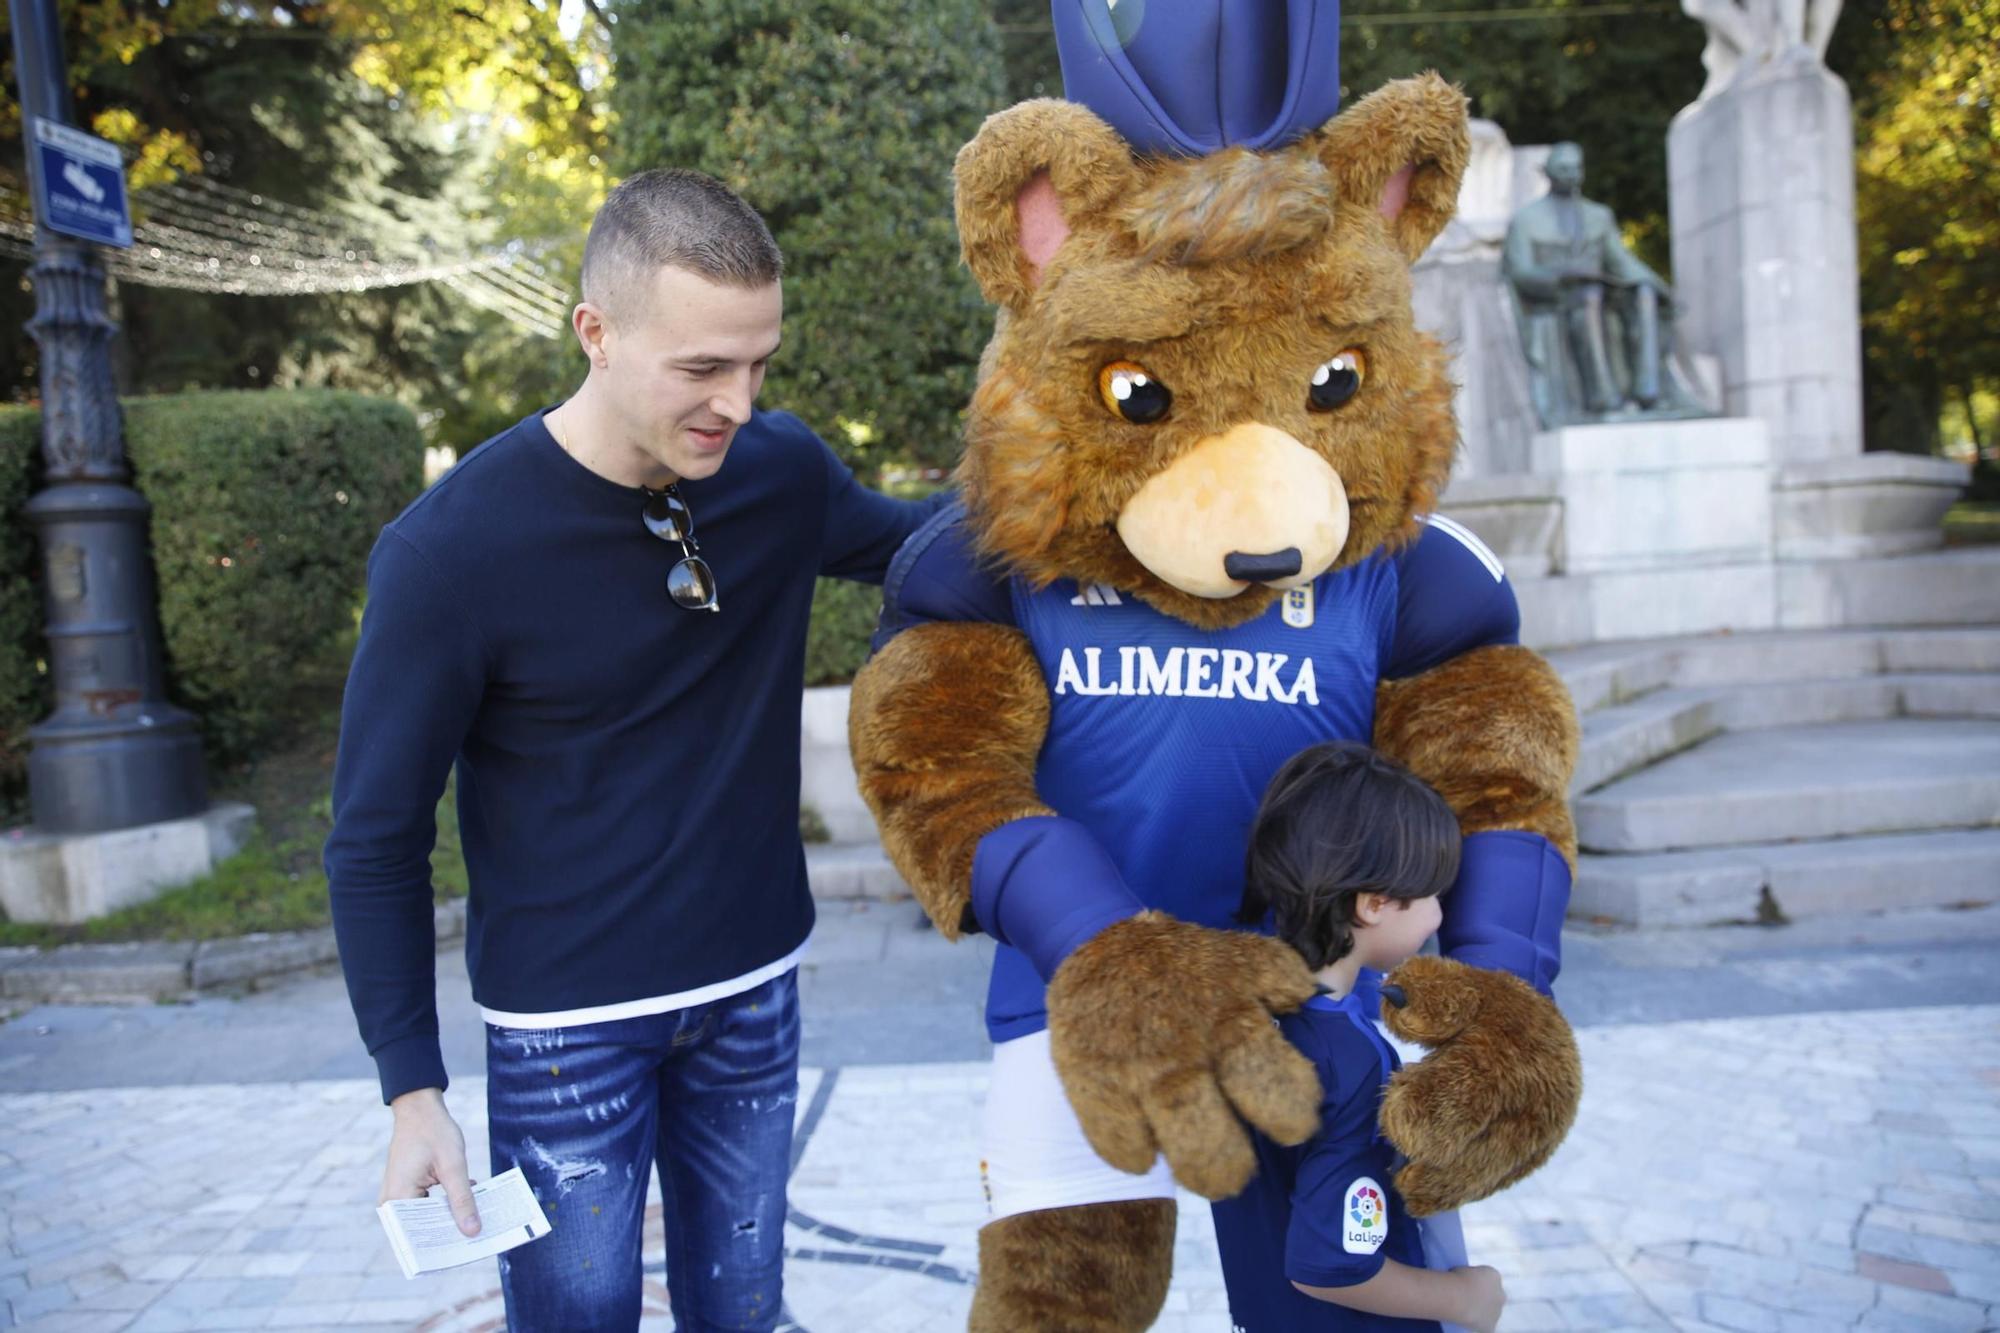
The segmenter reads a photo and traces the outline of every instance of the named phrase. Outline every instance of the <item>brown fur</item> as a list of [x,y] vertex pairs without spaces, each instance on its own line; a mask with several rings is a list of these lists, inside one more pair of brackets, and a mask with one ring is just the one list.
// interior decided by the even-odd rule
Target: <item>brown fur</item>
[[1162,1306],[1169,1286],[1177,1209],[1173,1200],[1141,1200],[1018,1214],[989,1223],[979,1234],[980,1274],[969,1324],[970,1333],[1135,1333],[1152,1325]]
[[1453,808],[1467,834],[1496,830],[1526,830],[1549,838],[1574,868],[1577,841],[1566,793],[1577,762],[1580,729],[1569,692],[1551,666],[1531,650],[1516,646],[1496,646],[1469,652],[1417,677],[1381,684],[1378,691],[1374,743],[1436,788]]
[[[1406,243],[1427,242],[1446,222],[1467,155],[1463,96],[1433,76],[1386,87],[1296,146],[1267,156],[1235,151],[1206,158],[1133,159],[1122,143],[1085,108],[1061,102],[1028,102],[992,118],[958,159],[958,213],[966,260],[989,297],[1005,308],[973,402],[960,481],[980,549],[1036,587],[1062,577],[1127,589],[1165,613],[1207,630],[1243,623],[1266,612],[1277,594],[1258,585],[1226,600],[1194,596],[1163,582],[1128,553],[1112,525],[1146,480],[1204,439],[1251,419],[1287,432],[1329,460],[1348,490],[1352,524],[1337,566],[1409,537],[1443,485],[1456,439],[1445,350],[1412,324]],[[1111,359],[1137,360],[1176,395],[1168,419],[1136,426],[1109,413],[1097,393],[1097,370]],[[1018,194],[1042,175],[1055,187],[1070,237],[1041,269],[1019,251]],[[1315,367],[1350,346],[1366,349],[1370,374],[1355,399],[1332,413],[1311,413],[1305,397]],[[1420,163],[1405,212],[1392,225],[1378,211],[1383,182],[1413,154]]]
[[1144,1172],[1163,1151],[1181,1185],[1210,1199],[1239,1193],[1255,1171],[1255,1156],[1241,1122],[1246,1120],[1283,1144],[1301,1143],[1317,1126],[1318,1085],[1309,1063],[1278,1034],[1269,1015],[1295,1009],[1314,993],[1314,980],[1294,950],[1269,937],[1200,928],[1150,910],[1109,927],[1075,951],[1055,972],[1047,997],[1052,1058],[1086,1136],[1100,1156],[1123,1171]]
[[1024,635],[1005,625],[938,625],[917,627],[891,640],[854,682],[849,715],[850,744],[860,789],[878,822],[887,853],[947,939],[977,928],[968,918],[972,853],[983,835],[1014,819],[1051,813],[1034,791],[1034,765],[1048,721],[1048,690]]
[[1568,1132],[1582,1092],[1582,1069],[1573,1034],[1552,1005],[1519,978],[1431,956],[1408,960],[1387,979],[1407,995],[1407,1006],[1383,1005],[1384,1022],[1398,1038],[1431,1048],[1431,1055],[1393,1075],[1381,1112],[1382,1130],[1410,1160],[1396,1176],[1396,1185],[1412,1215],[1423,1216],[1456,1208],[1498,1192],[1544,1164]]
[[[1175,464],[1247,423],[1316,453],[1336,474],[1350,517],[1334,568],[1412,539],[1443,486],[1457,438],[1445,349],[1413,326],[1409,266],[1449,220],[1468,155],[1465,98],[1434,75],[1388,85],[1287,150],[1138,160],[1100,119],[1068,102],[1032,101],[992,117],[958,157],[956,205],[966,264],[999,313],[971,406],[958,482],[982,556],[1034,588],[1062,579],[1109,584],[1202,631],[1239,625],[1267,612],[1278,593],[1259,584],[1227,598],[1198,597],[1151,571],[1124,542],[1157,552],[1175,509],[1128,506],[1150,481],[1213,475]],[[1310,1066],[1276,1033],[1268,1017],[1303,1002],[1313,985],[1297,955],[1265,938],[1209,930],[1149,912],[1107,928],[1064,961],[1047,990],[1052,1058],[1090,1143],[1112,1165],[1142,1172],[1162,1150],[1183,1185],[1214,1198],[1240,1190],[1254,1167],[1244,1120],[1289,1144],[1310,1135],[1319,1097]],[[967,930],[971,858],[980,837],[1007,820],[1049,812],[1034,789],[1034,766],[1049,720],[1047,686],[1023,636],[1009,627],[942,623],[904,632],[856,678],[850,724],[857,771],[891,857],[946,934]],[[1418,1213],[1487,1193],[1544,1161],[1568,1125],[1580,1086],[1573,1043],[1555,1007],[1511,979],[1475,971],[1447,986],[1412,963],[1413,1008],[1401,1020],[1440,1039],[1439,1054],[1394,1082],[1384,1120],[1414,1159],[1398,1181]],[[1576,753],[1575,715],[1555,674],[1524,648],[1486,649],[1379,689],[1376,742],[1439,787],[1468,831],[1515,828],[1541,832],[1575,856],[1566,792]],[[1171,1203],[1051,1210],[1002,1220],[983,1231],[975,1330],[1136,1330],[1157,1314],[1171,1264]],[[1133,425],[1105,405],[1098,378],[1110,361],[1134,361],[1174,395],[1163,420]],[[1316,367],[1351,348],[1365,354],[1368,374],[1354,398],[1329,413],[1309,411],[1309,382]],[[1298,490],[1305,522],[1336,512],[1340,500]],[[1322,552],[1340,541],[1337,526],[1322,522]]]

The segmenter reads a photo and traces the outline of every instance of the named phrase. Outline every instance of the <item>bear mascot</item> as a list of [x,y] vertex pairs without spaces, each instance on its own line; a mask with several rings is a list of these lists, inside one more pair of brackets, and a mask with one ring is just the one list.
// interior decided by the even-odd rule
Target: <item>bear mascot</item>
[[1391,1083],[1382,1125],[1407,1160],[1395,1180],[1412,1214],[1435,1214],[1489,1194],[1545,1162],[1570,1125],[1581,1090],[1574,1039],[1549,997],[1575,852],[1567,795],[1578,742],[1574,705],[1548,663],[1518,643],[1518,610],[1500,564],[1467,530],[1432,512],[1457,442],[1445,350],[1413,325],[1410,267],[1451,217],[1469,149],[1465,98],[1435,75],[1393,82],[1337,115],[1332,4],[1058,0],[1067,100],[1037,99],[992,116],[957,158],[955,206],[965,262],[998,315],[969,411],[957,501],[909,540],[890,571],[876,653],[854,683],[849,727],[857,774],[893,862],[947,938],[982,931],[997,941],[986,1016],[995,1047],[983,1152],[992,1219],[983,1229],[971,1327],[1001,1333],[1144,1329],[1158,1316],[1170,1279],[1177,1181],[1209,1199],[1239,1192],[1254,1169],[1251,1129],[1292,1145],[1314,1132],[1320,1093],[1311,1069],[1272,1024],[1316,989],[1300,957],[1272,938],[1235,927],[1250,820],[1269,778],[1298,749],[1330,738],[1370,742],[1435,786],[1461,821],[1461,874],[1443,901],[1442,959],[1419,958],[1393,976],[1409,1006],[1390,1028],[1438,1048]]

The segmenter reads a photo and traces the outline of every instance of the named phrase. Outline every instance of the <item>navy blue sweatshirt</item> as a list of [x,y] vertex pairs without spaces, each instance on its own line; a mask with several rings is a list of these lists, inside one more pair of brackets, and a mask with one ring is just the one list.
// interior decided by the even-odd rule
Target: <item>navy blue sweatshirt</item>
[[664,581],[682,552],[642,525],[643,493],[594,475],[559,448],[537,414],[479,446],[384,530],[368,563],[369,596],[344,701],[326,865],[341,960],[362,1036],[378,1066],[384,1097],[446,1083],[437,1034],[430,856],[436,803],[455,762],[460,823],[470,883],[466,946],[474,997],[485,1008],[547,1014],[666,995],[733,979],[784,958],[805,940],[814,918],[798,831],[801,690],[805,632],[817,574],[880,582],[895,549],[935,506],[894,501],[865,489],[809,429],[789,414],[759,412],[738,433],[717,475],[679,487],[718,589],[720,613],[684,610],[669,599]]

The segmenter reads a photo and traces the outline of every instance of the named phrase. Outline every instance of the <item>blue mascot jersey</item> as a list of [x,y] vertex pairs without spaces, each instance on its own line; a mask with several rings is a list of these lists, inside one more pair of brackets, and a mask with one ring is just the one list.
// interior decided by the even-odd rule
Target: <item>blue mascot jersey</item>
[[[1087,831],[1141,904],[1202,925],[1228,927],[1239,905],[1248,829],[1268,780],[1287,757],[1329,739],[1371,740],[1377,681],[1411,676],[1478,646],[1517,641],[1518,610],[1498,560],[1466,530],[1441,517],[1428,521],[1417,540],[1393,554],[1381,552],[1281,597],[1263,617],[1233,629],[1205,633],[1154,610],[1127,592],[1060,581],[1038,591],[979,566],[958,506],[937,514],[904,548],[890,572],[880,642],[912,624],[935,620],[982,620],[1013,624],[1027,634],[1050,690],[1051,720],[1036,772],[1038,794],[1054,810]],[[1056,959],[1038,958],[1000,938],[988,999],[988,1028],[995,1042],[1023,1036],[1045,1027],[1043,987]]]

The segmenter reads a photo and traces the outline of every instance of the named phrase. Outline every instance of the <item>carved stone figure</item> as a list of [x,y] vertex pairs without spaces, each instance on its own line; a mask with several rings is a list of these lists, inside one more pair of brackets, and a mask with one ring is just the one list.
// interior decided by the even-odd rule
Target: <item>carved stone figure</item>
[[1672,362],[1672,297],[1668,284],[1624,247],[1611,209],[1581,196],[1585,160],[1578,144],[1555,144],[1545,165],[1551,193],[1523,207],[1509,223],[1503,253],[1503,272],[1515,298],[1536,411],[1545,428],[1632,417],[1687,417],[1708,415]]
[[1814,64],[1823,61],[1841,5],[1841,0],[1682,0],[1683,13],[1705,24],[1709,38],[1701,59],[1709,76],[1699,99],[1706,99],[1731,84],[1742,73],[1804,52]]

